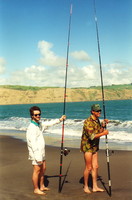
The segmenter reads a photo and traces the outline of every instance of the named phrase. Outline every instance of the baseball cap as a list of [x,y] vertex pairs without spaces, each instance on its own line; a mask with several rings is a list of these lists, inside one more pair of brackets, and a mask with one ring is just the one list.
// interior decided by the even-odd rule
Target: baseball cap
[[91,107],[91,111],[96,111],[94,112],[101,111],[101,108],[99,104],[93,104]]

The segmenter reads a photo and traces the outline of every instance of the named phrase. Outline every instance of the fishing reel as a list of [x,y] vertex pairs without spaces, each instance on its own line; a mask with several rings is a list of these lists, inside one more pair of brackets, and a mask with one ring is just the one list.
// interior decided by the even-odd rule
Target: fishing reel
[[61,149],[61,153],[65,155],[63,156],[67,156],[70,152],[70,150],[65,147],[62,151]]

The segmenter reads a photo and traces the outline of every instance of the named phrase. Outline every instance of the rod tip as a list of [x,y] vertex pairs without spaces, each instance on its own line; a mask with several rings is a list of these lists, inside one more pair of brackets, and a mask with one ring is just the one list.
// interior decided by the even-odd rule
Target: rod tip
[[73,8],[72,3],[70,9],[70,14],[72,14],[72,6]]

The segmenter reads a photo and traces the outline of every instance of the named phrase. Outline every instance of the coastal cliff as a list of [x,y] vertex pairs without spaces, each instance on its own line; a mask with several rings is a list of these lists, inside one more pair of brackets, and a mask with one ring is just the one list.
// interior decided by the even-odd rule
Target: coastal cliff
[[[49,103],[63,102],[64,98],[64,88],[46,87],[38,87],[18,86],[0,86],[0,105],[19,104]],[[67,94],[66,101],[69,102],[91,101],[98,101],[102,100],[102,96],[101,87],[92,87],[88,88],[67,88]],[[132,99],[132,86],[131,84],[129,85],[119,85],[105,86],[104,89],[105,100],[117,100]]]

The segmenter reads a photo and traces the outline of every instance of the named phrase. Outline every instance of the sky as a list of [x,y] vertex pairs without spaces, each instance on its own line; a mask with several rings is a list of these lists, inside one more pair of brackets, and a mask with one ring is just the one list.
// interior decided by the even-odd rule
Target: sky
[[[101,85],[100,76],[99,58],[98,51],[97,36],[94,13],[94,0],[0,0],[0,85],[16,85],[52,87],[64,87],[66,71],[67,49],[69,46],[68,57],[68,62],[67,87],[72,88],[97,86]],[[132,0],[95,0],[97,21],[98,25],[100,50],[103,76],[103,85],[122,84],[128,84],[132,83],[132,58],[131,54],[132,50]],[[72,9],[69,44],[68,41],[69,21],[71,4],[72,4]]]

